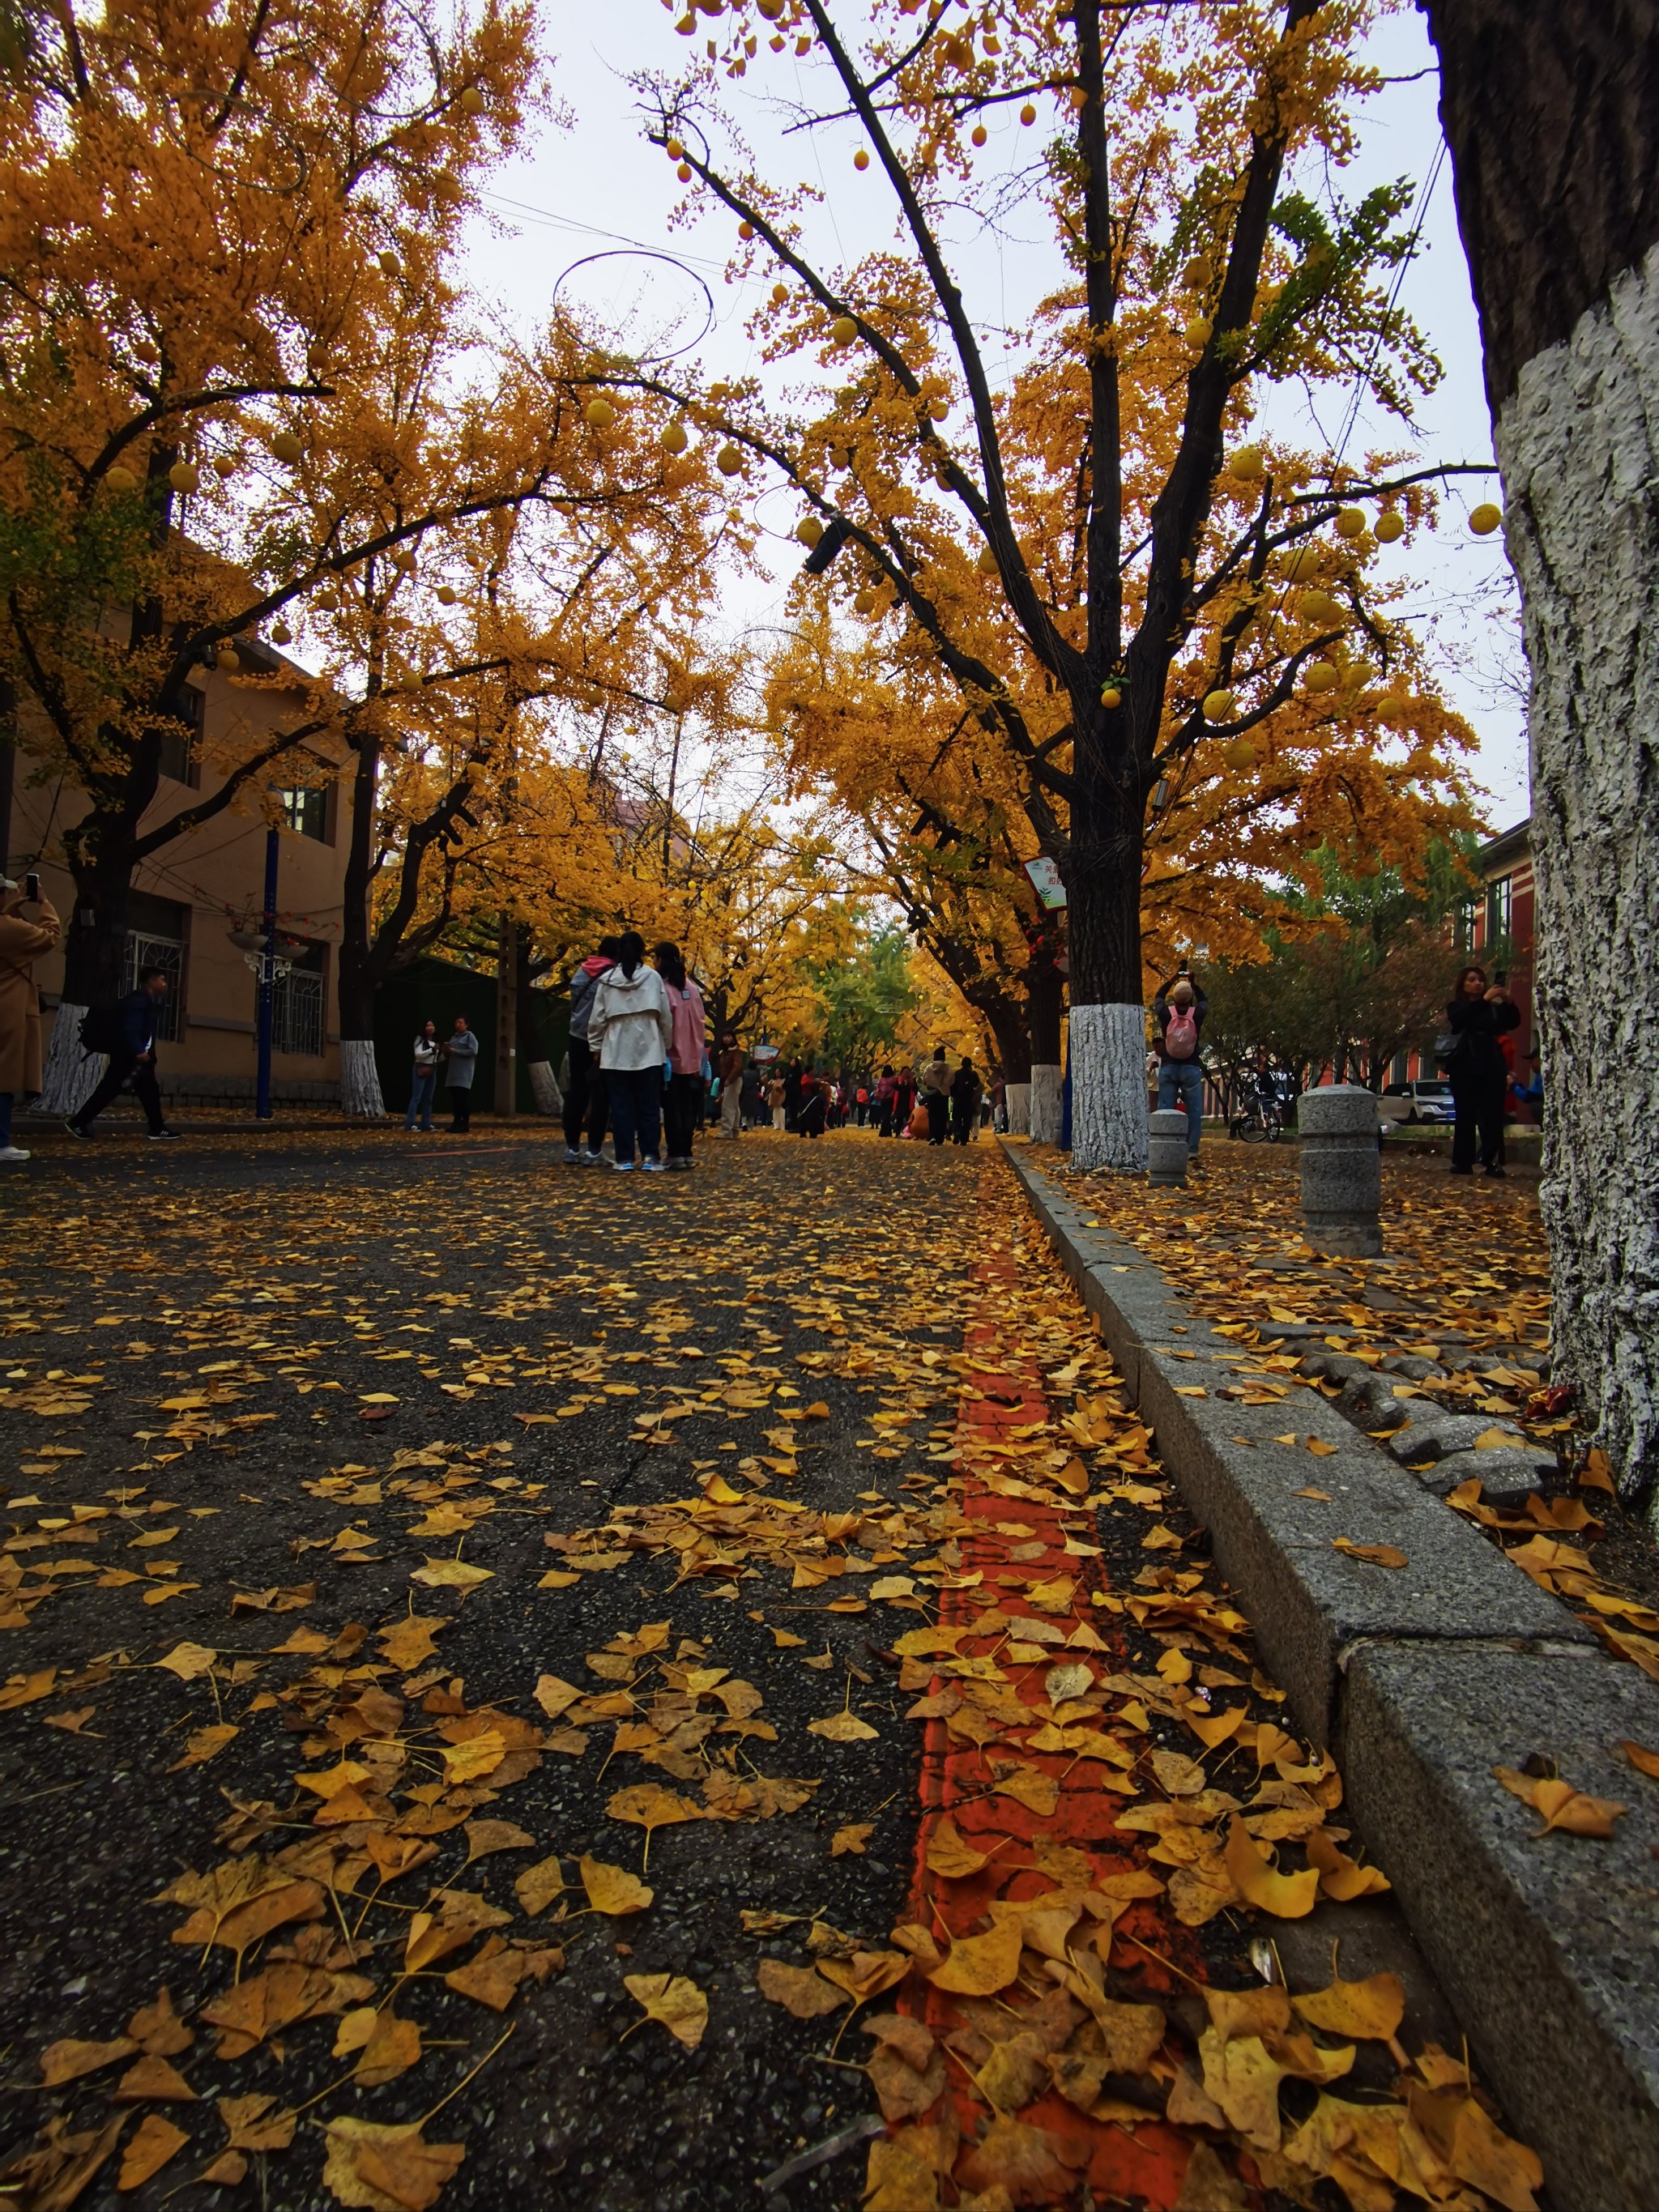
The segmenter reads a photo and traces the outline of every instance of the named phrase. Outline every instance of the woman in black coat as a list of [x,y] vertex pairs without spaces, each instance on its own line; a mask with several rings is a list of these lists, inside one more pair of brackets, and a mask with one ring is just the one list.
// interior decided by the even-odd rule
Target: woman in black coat
[[1462,970],[1455,995],[1446,1008],[1449,1030],[1456,1042],[1444,1062],[1455,1109],[1451,1172],[1471,1174],[1477,1151],[1488,1176],[1503,1176],[1504,1111],[1510,1074],[1498,1038],[1519,1025],[1520,1013],[1501,986],[1489,986],[1485,971],[1476,964]]

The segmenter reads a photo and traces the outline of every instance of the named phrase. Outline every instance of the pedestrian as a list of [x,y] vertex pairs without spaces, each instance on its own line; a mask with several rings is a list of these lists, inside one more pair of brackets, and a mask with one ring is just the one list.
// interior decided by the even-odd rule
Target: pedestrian
[[670,1067],[664,1103],[668,1169],[688,1171],[692,1166],[695,1133],[702,1117],[707,1033],[706,1012],[698,987],[688,976],[678,947],[666,941],[655,946],[651,957],[663,982],[671,1010]]
[[910,1122],[916,1104],[918,1083],[914,1066],[905,1066],[899,1071],[895,1085],[892,1126],[894,1133],[899,1139],[911,1135]]
[[664,1171],[658,1155],[665,1079],[673,1034],[673,1016],[663,977],[646,963],[644,941],[637,932],[628,931],[620,937],[617,962],[599,979],[590,1008],[587,1028],[589,1046],[598,1053],[611,1125],[615,1170],[632,1170],[636,1141],[645,1170]]
[[892,1135],[894,1107],[897,1086],[896,1078],[890,1064],[884,1064],[875,1084],[872,1102],[875,1126],[878,1139]]
[[1510,1073],[1502,1049],[1502,1036],[1519,1025],[1520,1013],[1503,986],[1488,983],[1485,969],[1473,963],[1461,971],[1455,995],[1446,1007],[1448,1033],[1437,1041],[1437,1054],[1450,1083],[1455,1114],[1450,1172],[1460,1175],[1472,1174],[1477,1152],[1488,1176],[1504,1176],[1504,1109]]
[[[589,1035],[590,1015],[599,980],[615,963],[621,941],[613,935],[600,939],[597,951],[581,962],[571,978],[568,1083],[563,1108],[566,1161],[588,1165],[599,1164],[607,1115],[605,1085]],[[581,1144],[585,1123],[587,1130],[586,1150]]]
[[155,1030],[169,985],[165,969],[149,965],[140,969],[136,988],[122,1000],[113,1013],[107,1070],[87,1101],[64,1125],[72,1136],[84,1140],[91,1136],[91,1124],[129,1081],[145,1114],[151,1141],[175,1141],[176,1134],[165,1122],[155,1073]]
[[927,1141],[931,1146],[942,1146],[948,1133],[951,1078],[943,1044],[936,1044],[932,1059],[922,1066],[921,1094],[927,1117]]
[[1196,987],[1188,970],[1184,967],[1158,989],[1152,1006],[1158,1032],[1158,1109],[1166,1111],[1180,1106],[1187,1115],[1188,1166],[1197,1163],[1202,1125],[1204,1072],[1200,1057],[1200,1030],[1208,1009],[1206,995]]
[[751,1128],[760,1127],[768,1116],[760,1066],[752,1060],[746,1067],[742,1079],[740,1117],[744,1127]]
[[786,1129],[794,1129],[798,1122],[802,1091],[804,1072],[802,1063],[798,1058],[789,1063],[785,1073]]
[[825,1127],[832,1085],[808,1066],[802,1070],[799,1104],[795,1116],[796,1133],[805,1138],[817,1139],[823,1134]]
[[954,1144],[965,1146],[976,1133],[981,1091],[980,1079],[969,1057],[965,1055],[952,1078],[950,1091],[951,1133]]
[[60,919],[48,902],[40,896],[38,878],[30,877],[22,887],[9,878],[0,878],[0,1163],[20,1164],[30,1158],[29,1152],[14,1145],[12,1124],[15,1099],[39,1092],[42,1080],[40,1001],[30,963],[58,945],[61,929]]
[[470,1133],[471,1093],[477,1071],[480,1048],[477,1034],[471,1030],[466,1016],[457,1014],[451,1036],[442,1047],[452,1116],[452,1133]]
[[433,1132],[432,1111],[441,1052],[434,1021],[425,1021],[413,1044],[411,1082],[405,1121],[406,1131],[414,1130],[418,1112],[422,1132]]
[[784,1075],[775,1071],[767,1086],[766,1097],[771,1117],[771,1126],[775,1132],[783,1133],[787,1127],[787,1083]]
[[870,1091],[866,1081],[861,1079],[857,1083],[854,1093],[856,1126],[862,1127],[867,1126],[870,1103]]
[[1008,1121],[1006,1079],[1000,1072],[994,1072],[989,1088],[989,1101],[991,1108],[991,1125],[994,1132],[1005,1134],[1008,1130]]
[[742,1133],[745,1089],[747,1085],[747,1057],[734,1034],[728,1031],[722,1038],[717,1063],[720,1088],[720,1127],[723,1136],[736,1139]]

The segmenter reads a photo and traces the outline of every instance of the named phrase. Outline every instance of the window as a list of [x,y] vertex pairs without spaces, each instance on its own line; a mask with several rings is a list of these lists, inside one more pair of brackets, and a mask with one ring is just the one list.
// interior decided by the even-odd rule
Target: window
[[1505,877],[1487,884],[1486,892],[1485,943],[1491,944],[1507,938],[1511,930],[1513,877]]
[[329,793],[325,788],[279,789],[276,793],[282,805],[284,827],[295,834],[320,842],[329,842],[328,803]]
[[319,1059],[324,1052],[324,945],[290,946],[283,956],[289,963],[287,973],[276,975],[273,986],[272,1021],[272,1051]]
[[155,1018],[155,1035],[161,1040],[176,1041],[181,1033],[183,1009],[184,946],[181,939],[155,936],[140,929],[129,929],[126,939],[124,988],[127,993],[137,988],[140,973],[146,968],[161,968],[167,978],[167,994]]
[[185,720],[166,725],[161,742],[159,764],[161,775],[193,788],[199,787],[201,749],[206,696],[204,691],[191,685],[185,690]]

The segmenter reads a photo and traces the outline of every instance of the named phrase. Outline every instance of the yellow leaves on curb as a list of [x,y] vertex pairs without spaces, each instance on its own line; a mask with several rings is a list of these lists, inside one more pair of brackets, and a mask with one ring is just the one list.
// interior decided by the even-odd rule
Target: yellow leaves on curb
[[977,1996],[991,1996],[1009,1985],[1018,1973],[1023,1938],[1020,1920],[1015,1917],[983,1935],[957,1939],[945,1960],[926,1977],[937,1988],[953,1994]]
[[1593,1838],[1611,1838],[1614,1821],[1629,1809],[1617,1802],[1596,1798],[1579,1791],[1559,1778],[1534,1778],[1516,1770],[1499,1765],[1491,1771],[1504,1789],[1543,1815],[1545,1826],[1536,1832],[1539,1838],[1555,1830]]
[[623,1917],[647,1909],[654,1900],[654,1892],[626,1869],[583,1855],[578,1861],[579,1873],[590,1905],[594,1911],[609,1917]]
[[1279,1918],[1300,1918],[1313,1910],[1321,1879],[1316,1869],[1290,1875],[1279,1874],[1254,1841],[1238,1814],[1231,1818],[1228,1838],[1223,1856],[1226,1871],[1240,1894],[1252,1905]]
[[1620,1747],[1629,1764],[1638,1771],[1659,1781],[1659,1754],[1630,1740],[1620,1740]]
[[1358,1543],[1344,1536],[1332,1539],[1332,1547],[1349,1557],[1389,1569],[1403,1569],[1408,1563],[1407,1555],[1395,1547],[1384,1544],[1370,1544]]
[[1344,1854],[1322,1826],[1306,1836],[1304,1846],[1309,1863],[1318,1870],[1321,1894],[1346,1903],[1362,1896],[1384,1893],[1392,1887],[1389,1879],[1375,1866],[1362,1866],[1358,1861]]
[[1325,1990],[1291,1997],[1293,2011],[1311,2027],[1346,2039],[1389,2041],[1397,2033],[1404,2015],[1405,1991],[1403,1984],[1393,1973],[1382,1972],[1356,1982],[1335,1980]]
[[346,2118],[330,2122],[325,2130],[328,2149],[322,2179],[337,2202],[356,2212],[427,2212],[464,2160],[465,2145],[426,2143],[418,2125],[386,2125]]
[[924,1860],[929,1872],[945,1879],[963,1879],[979,1873],[988,1862],[988,1855],[975,1849],[962,1837],[950,1814],[943,1814],[929,1840]]
[[660,2022],[678,2041],[689,2050],[696,2050],[707,2027],[709,2007],[705,1993],[687,1978],[667,1973],[626,1975],[623,1985],[643,2008],[647,2019]]

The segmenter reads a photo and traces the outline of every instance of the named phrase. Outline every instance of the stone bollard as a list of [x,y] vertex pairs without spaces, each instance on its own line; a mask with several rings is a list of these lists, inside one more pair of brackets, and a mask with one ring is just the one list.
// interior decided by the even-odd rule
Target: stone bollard
[[1301,1203],[1307,1239],[1316,1251],[1333,1257],[1376,1257],[1383,1251],[1379,1218],[1381,1190],[1377,1103],[1373,1092],[1363,1087],[1340,1085],[1304,1091],[1297,1103],[1301,1152]]
[[1154,1187],[1182,1186],[1185,1184],[1188,1158],[1188,1118],[1183,1109],[1153,1110],[1149,1115],[1149,1183]]

